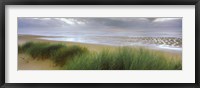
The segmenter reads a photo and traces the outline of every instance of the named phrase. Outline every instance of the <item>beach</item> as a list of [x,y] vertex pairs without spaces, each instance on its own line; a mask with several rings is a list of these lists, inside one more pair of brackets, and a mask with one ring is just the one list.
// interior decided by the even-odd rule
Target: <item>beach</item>
[[[56,43],[60,43],[65,44],[69,46],[74,45],[76,45],[88,48],[90,52],[97,52],[102,50],[106,48],[112,49],[114,50],[117,46],[108,45],[104,44],[97,44],[83,43],[77,42],[61,41],[57,41],[45,39],[42,38],[50,38],[48,37],[54,38],[58,38],[61,36],[45,36],[29,35],[18,35],[18,45],[20,45],[24,44],[28,42],[39,42],[52,43],[52,44]],[[24,54],[18,54],[18,70],[59,70],[60,68],[61,67],[54,65],[52,61],[47,59],[48,60],[37,60],[31,59],[31,57]],[[177,51],[166,49],[152,48],[146,47],[146,48],[155,50],[160,52],[164,52],[166,56],[172,56],[181,57],[181,55],[182,51]],[[137,46],[131,46],[134,47],[139,47]],[[139,46],[142,47],[144,46]]]
[[[37,61],[39,60],[34,60],[29,56],[22,54],[18,54],[18,70],[59,70],[60,67],[59,66],[55,66],[51,60],[43,60],[41,61],[42,60]],[[68,42],[56,41],[48,40],[38,39],[46,36],[42,36],[28,35],[19,35],[18,38],[18,45],[21,45],[27,42],[32,42],[30,41],[39,42],[54,43],[63,43],[69,45],[80,45],[86,47],[90,48],[88,49],[92,51],[97,51],[101,50],[105,48],[114,48],[115,46],[102,45],[92,44],[88,44],[73,42]]]

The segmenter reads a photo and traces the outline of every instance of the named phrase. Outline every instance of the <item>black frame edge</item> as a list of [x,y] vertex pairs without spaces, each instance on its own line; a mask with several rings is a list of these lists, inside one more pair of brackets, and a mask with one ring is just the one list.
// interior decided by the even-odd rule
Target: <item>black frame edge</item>
[[0,13],[2,13],[0,16],[1,24],[0,25],[1,29],[0,27],[1,31],[1,34],[0,47],[1,45],[0,50],[0,54],[1,52],[0,57],[1,57],[0,62],[1,60],[0,65],[1,63],[0,68],[0,73],[1,71],[0,76],[0,86],[3,87],[4,87],[5,83],[5,1],[3,0],[0,2],[1,3],[0,7],[1,11]]
[[[107,88],[112,87],[121,88],[122,87],[130,88],[135,87],[144,88],[148,87],[153,88],[161,88],[159,87],[168,88],[200,88],[200,75],[199,77],[200,71],[200,59],[199,61],[200,54],[198,54],[200,48],[199,48],[198,44],[200,44],[199,38],[200,36],[200,21],[200,1],[198,0],[174,0],[164,1],[154,0],[150,1],[144,0],[139,1],[133,0],[134,1],[128,0],[123,1],[117,0],[116,0],[117,2],[115,3],[111,0],[107,1],[103,0],[104,1],[96,0],[86,0],[82,1],[78,0],[66,0],[68,1],[60,0],[56,1],[52,0],[46,1],[48,0],[43,0],[39,1],[37,0],[33,1],[27,0],[8,0],[6,1],[2,0],[1,2],[0,0],[1,5],[0,6],[1,11],[0,12],[0,19],[2,23],[0,25],[1,32],[2,32],[0,36],[1,37],[0,44],[1,48],[0,46],[0,62],[0,87],[3,88],[7,87],[12,88],[22,88],[33,87],[31,88],[37,87],[41,88],[45,87],[56,88],[60,87],[58,88],[71,87],[97,87],[103,87]],[[68,83],[58,83],[54,84],[44,83],[18,83],[20,84],[14,83],[5,83],[5,6],[8,5],[141,5],[139,4],[144,5],[195,5],[195,49],[195,83],[184,83],[186,84],[178,83],[160,83],[156,84],[144,83],[139,83],[129,84],[131,83],[122,84],[110,83],[112,84],[102,83],[83,84],[81,83],[74,84]]]
[[72,88],[78,88],[82,87],[83,88],[113,88],[111,87],[118,88],[197,88],[197,86],[192,83],[188,83],[184,84],[180,83],[19,83],[21,84],[15,83],[7,83],[3,86],[7,87],[26,88],[28,87],[29,88],[41,87],[42,88],[46,87],[55,88],[67,88],[65,87]]
[[200,0],[6,0],[5,4],[16,5],[194,5]]
[[197,87],[200,87],[200,75],[199,77],[200,71],[200,59],[199,61],[200,54],[198,54],[200,49],[199,45],[197,44],[200,44],[199,37],[200,39],[200,30],[199,32],[200,28],[200,1],[198,1],[195,5],[195,42],[196,40],[195,47],[195,83]]

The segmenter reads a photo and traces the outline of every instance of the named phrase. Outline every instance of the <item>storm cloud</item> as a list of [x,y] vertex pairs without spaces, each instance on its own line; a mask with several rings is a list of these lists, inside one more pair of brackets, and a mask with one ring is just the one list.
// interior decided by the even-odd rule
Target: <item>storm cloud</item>
[[182,18],[170,18],[154,17],[149,18],[141,17],[135,18],[137,17],[69,17],[63,18],[65,17],[60,18],[52,17],[53,18],[35,17],[19,17],[18,20],[18,27],[20,31],[20,28],[55,28],[67,28],[65,29],[73,28],[77,28],[83,30],[88,28],[91,29],[118,29],[127,30],[125,29],[134,30],[141,30],[139,29],[146,30],[151,30],[155,29],[164,30],[168,30],[172,29],[181,30],[182,28]]

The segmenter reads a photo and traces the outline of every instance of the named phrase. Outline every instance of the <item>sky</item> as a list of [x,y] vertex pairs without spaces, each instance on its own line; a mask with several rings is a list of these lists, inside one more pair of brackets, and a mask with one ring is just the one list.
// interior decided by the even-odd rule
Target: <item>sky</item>
[[156,17],[152,18],[140,17],[53,17],[49,18],[43,17],[18,17],[18,33],[27,32],[37,32],[35,31],[57,32],[61,30],[64,31],[82,31],[87,33],[87,31],[99,32],[103,31],[102,32],[108,31],[106,32],[116,32],[116,31],[120,32],[124,32],[145,31],[143,32],[152,31],[160,32],[171,31],[177,31],[181,32],[182,30],[182,18],[168,18]]
[[52,27],[50,28],[59,27],[71,27],[90,28],[94,28],[105,29],[103,28],[128,29],[134,30],[139,29],[161,29],[174,29],[181,30],[182,28],[182,18],[140,18],[122,17],[111,17],[95,18],[87,17],[89,18],[80,17],[82,18],[72,17],[70,18],[18,18],[18,28],[47,28]]

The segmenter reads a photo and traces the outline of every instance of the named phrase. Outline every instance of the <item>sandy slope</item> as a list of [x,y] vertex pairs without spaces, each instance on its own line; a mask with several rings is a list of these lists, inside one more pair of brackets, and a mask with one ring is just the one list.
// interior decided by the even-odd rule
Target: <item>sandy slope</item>
[[18,70],[54,70],[52,69],[56,70],[57,69],[61,69],[59,67],[54,65],[54,63],[50,60],[35,60],[28,56],[23,54],[19,54],[18,59]]

